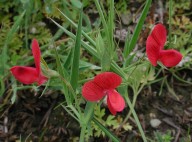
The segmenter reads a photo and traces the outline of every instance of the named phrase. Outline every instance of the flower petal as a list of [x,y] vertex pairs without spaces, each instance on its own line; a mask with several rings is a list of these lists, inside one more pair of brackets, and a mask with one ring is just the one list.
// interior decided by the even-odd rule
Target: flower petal
[[104,90],[100,87],[94,82],[92,81],[88,81],[90,82],[85,83],[82,89],[82,94],[85,99],[89,101],[97,101],[101,99],[105,96]]
[[107,96],[107,102],[108,108],[113,115],[116,115],[117,111],[113,108]]
[[39,86],[45,83],[48,79],[47,77],[41,74],[40,73],[38,80],[38,86]]
[[152,65],[155,66],[157,65],[157,62],[159,58],[160,48],[160,44],[159,46],[157,42],[156,42],[152,36],[148,36],[146,43],[146,50],[147,56]]
[[159,24],[155,25],[150,35],[157,43],[161,48],[162,50],[166,41],[166,36],[167,32],[166,34],[166,29],[163,24]]
[[102,73],[98,75],[94,78],[94,81],[96,84],[104,89],[114,89],[121,84],[122,80],[122,78],[118,75],[112,72],[105,72],[103,73]]
[[167,67],[171,67],[175,66],[180,62],[182,58],[182,54],[179,52],[175,50],[171,49],[169,50],[163,50],[160,52],[160,56],[159,60],[161,61],[163,65]]
[[34,57],[35,63],[36,68],[39,75],[40,75],[41,71],[40,65],[41,55],[40,48],[37,40],[35,39],[33,39],[32,44],[32,52]]
[[115,112],[119,112],[123,110],[125,106],[125,102],[122,96],[115,90],[110,90],[106,93],[108,94],[107,97],[107,102],[109,109],[111,112],[111,113],[115,115],[114,111]]
[[19,66],[15,66],[10,69],[15,78],[19,81],[25,84],[31,84],[37,81],[38,79],[38,74],[36,68],[31,67]]

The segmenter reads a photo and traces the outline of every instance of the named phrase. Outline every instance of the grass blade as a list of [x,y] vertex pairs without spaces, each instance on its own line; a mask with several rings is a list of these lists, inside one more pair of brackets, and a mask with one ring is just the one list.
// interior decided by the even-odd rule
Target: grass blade
[[126,60],[126,59],[129,54],[129,50],[128,49],[130,42],[131,38],[130,34],[130,30],[128,30],[127,35],[125,41],[124,49],[123,52],[124,60]]
[[[100,60],[100,58],[96,50],[91,46],[87,43],[82,40],[81,39],[82,48],[83,46],[85,50],[86,50],[93,56],[99,60]],[[125,79],[127,79],[127,75],[113,60],[111,64],[111,69],[115,72],[121,76]],[[52,19],[50,17],[50,20],[54,23],[60,28],[69,36],[73,39],[75,39],[75,35],[69,31],[64,27],[63,27],[58,23]]]
[[170,48],[172,42],[171,39],[171,21],[172,15],[173,5],[172,0],[169,0],[169,28],[168,39],[169,43],[168,47]]
[[2,53],[2,58],[1,56],[2,62],[2,70],[3,74],[4,74],[6,66],[6,63],[8,59],[7,52],[7,48],[9,47],[7,47],[9,43],[12,39],[14,35],[14,33],[16,33],[23,19],[23,17],[25,13],[25,10],[18,18],[8,33],[6,38]]
[[130,100],[128,97],[128,96],[127,92],[124,96],[125,99],[132,113],[136,123],[141,134],[142,138],[144,142],[147,142],[145,135],[140,123],[136,113]]
[[75,47],[73,51],[73,55],[71,72],[71,79],[70,81],[72,86],[74,90],[76,90],[78,82],[79,71],[79,67],[80,53],[81,41],[81,37],[82,21],[82,10],[81,8],[80,15],[78,25],[76,39],[75,43]]
[[137,24],[132,37],[130,43],[128,47],[128,56],[130,53],[134,48],[138,39],[140,33],[143,25],[144,24],[144,20],[145,20],[151,4],[152,0],[147,0],[144,8],[141,15],[139,20]]
[[[80,41],[83,43],[81,43],[82,45],[85,49],[86,50],[92,55],[95,56],[99,61],[100,59],[100,57],[96,50],[91,46],[85,42],[84,41]],[[115,72],[121,76],[125,79],[127,79],[127,76],[125,72],[124,74],[124,72],[113,60],[111,64],[111,69]],[[75,39],[75,35],[69,31],[64,27],[63,27],[55,21],[54,20],[50,18],[50,20],[54,23],[61,29],[69,36],[74,39]],[[84,31],[83,32],[82,30],[82,34],[95,48],[96,46],[95,40],[94,42]],[[61,13],[68,21],[69,22],[76,28],[77,28],[77,25],[69,18],[63,13],[58,9]]]
[[[98,0],[94,0],[96,6],[100,16],[104,29],[108,39],[110,40],[110,39],[109,31],[108,26],[106,21],[102,10]],[[108,42],[112,43],[110,41]]]
[[111,54],[112,52],[113,54],[114,46],[113,42],[114,43],[113,41],[114,29],[114,8],[115,10],[114,5],[114,0],[110,0],[110,7],[109,16],[109,20],[108,25],[109,23],[109,30],[108,28],[109,32],[109,35],[110,39],[109,40],[111,44],[111,48],[110,46],[111,50]]
[[2,77],[0,77],[0,98],[2,96],[5,91],[5,87],[4,80],[3,81]]
[[98,0],[94,0],[96,6],[100,16],[103,26],[103,28],[107,38],[107,45],[109,46],[105,46],[106,50],[107,51],[109,56],[108,58],[109,62],[111,62],[110,59],[111,61],[113,56],[114,50],[113,34],[114,26],[114,0],[110,0],[110,10],[109,14],[108,23],[106,22],[107,20],[105,18],[104,13],[104,9],[101,8],[101,5],[100,5]]
[[66,106],[62,105],[61,105],[69,114],[70,115],[78,122],[80,123],[79,118],[72,113]]
[[[99,59],[98,55],[96,50],[85,42],[81,40],[82,44],[81,42],[82,45],[87,51],[98,59]],[[69,36],[73,39],[75,40],[76,36],[65,28],[66,27],[63,27],[58,23],[52,19],[50,17],[50,20],[54,23],[61,29]]]
[[120,140],[112,133],[104,126],[95,118],[93,116],[93,119],[92,119],[95,124],[98,125],[99,128],[104,132],[105,132],[106,135],[114,142],[120,142]]
[[[76,28],[77,28],[77,24],[73,22],[69,17],[68,19],[68,16],[63,13],[63,12],[58,9],[58,10],[66,19],[70,24]],[[96,46],[96,44],[94,40],[92,39],[82,30],[82,34],[95,48]]]
[[96,103],[92,102],[87,101],[89,102],[86,103],[86,105],[84,113],[84,117],[83,120],[84,118],[87,124],[88,124],[91,119],[93,118],[94,114],[94,107]]
[[[59,74],[64,78],[66,77],[65,71],[62,65],[61,61],[59,57],[59,55],[57,51],[56,47],[54,48],[55,54],[56,62]],[[62,84],[65,97],[66,100],[68,105],[71,104],[70,101],[70,95],[67,94],[69,94],[68,89],[66,84],[62,81]]]

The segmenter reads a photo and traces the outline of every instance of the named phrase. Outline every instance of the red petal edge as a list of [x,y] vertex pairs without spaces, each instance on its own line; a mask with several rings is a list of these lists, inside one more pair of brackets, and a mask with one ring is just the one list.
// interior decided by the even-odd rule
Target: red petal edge
[[40,48],[37,40],[35,39],[33,39],[32,44],[32,52],[34,57],[35,63],[36,68],[39,75],[40,75],[41,71],[40,65],[41,55]]
[[167,35],[166,29],[164,25],[160,23],[160,24],[155,25],[150,35],[151,37],[152,35],[152,37],[157,43],[161,48],[162,50],[166,41],[166,33]]
[[116,115],[117,111],[113,108],[110,102],[108,96],[107,98],[107,102],[108,108],[113,115]]
[[104,89],[108,90],[109,89],[114,89],[120,85],[122,81],[122,78],[118,75],[112,72],[106,72],[99,74],[94,78],[94,82],[99,86]]
[[147,56],[152,65],[155,66],[157,65],[157,62],[159,58],[159,54],[161,49],[160,50],[160,45],[158,45],[158,44],[154,39],[152,36],[148,36],[146,43],[146,50]]
[[83,85],[82,92],[82,94],[85,99],[89,101],[93,101],[91,102],[97,101],[101,99],[105,96],[104,90],[95,83],[92,81],[90,81],[86,83]]
[[38,86],[39,86],[45,83],[48,79],[47,77],[41,74],[40,73],[38,80]]
[[160,56],[159,60],[161,61],[164,66],[169,67],[173,67],[177,65],[182,59],[182,54],[179,52],[175,50],[171,49],[169,50],[163,50],[160,52]]
[[10,70],[16,79],[21,82],[25,84],[31,84],[37,81],[38,79],[38,74],[36,68],[31,67],[19,66],[15,66],[10,69]]
[[108,93],[107,100],[108,107],[112,114],[115,115],[116,113],[114,112],[119,112],[123,110],[125,106],[125,102],[122,96],[115,90],[110,90],[106,93]]

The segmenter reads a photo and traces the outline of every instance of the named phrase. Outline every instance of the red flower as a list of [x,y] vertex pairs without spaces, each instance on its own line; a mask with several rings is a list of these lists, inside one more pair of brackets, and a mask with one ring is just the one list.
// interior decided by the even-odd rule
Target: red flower
[[32,52],[34,57],[35,63],[35,65],[36,67],[17,66],[12,67],[10,70],[16,79],[21,82],[25,84],[31,84],[37,82],[39,86],[44,83],[49,79],[43,75],[41,71],[40,62],[41,54],[40,49],[38,43],[39,42],[35,39],[33,39],[32,44]]
[[149,59],[153,66],[156,66],[158,61],[162,62],[163,65],[167,67],[171,67],[175,66],[181,61],[182,57],[181,53],[175,50],[171,49],[167,50],[163,50],[166,40],[166,31],[165,27],[161,24],[157,24],[154,28],[151,33],[148,37],[146,43],[146,52]]
[[105,72],[98,75],[92,80],[84,84],[83,88],[82,89],[82,94],[85,99],[92,102],[101,100],[106,94],[107,96],[107,101],[108,107],[111,113],[114,115],[117,113],[115,112],[119,112],[123,110],[125,106],[125,103],[123,97],[114,89],[121,84],[122,80],[120,76],[114,73],[110,72]]

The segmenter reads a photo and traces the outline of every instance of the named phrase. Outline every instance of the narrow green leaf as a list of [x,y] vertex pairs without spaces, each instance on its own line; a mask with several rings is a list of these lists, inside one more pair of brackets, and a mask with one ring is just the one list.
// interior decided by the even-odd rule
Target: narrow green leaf
[[72,49],[71,49],[68,54],[64,64],[64,67],[67,69],[69,69],[70,65],[71,67],[72,61],[72,56],[73,54]]
[[2,61],[1,64],[2,62],[3,74],[4,72],[6,67],[6,63],[8,59],[7,50],[8,47],[7,47],[9,43],[12,39],[14,35],[17,31],[19,29],[19,25],[20,26],[23,19],[23,17],[25,13],[25,10],[18,18],[8,33],[5,41],[5,44],[4,44],[1,56]]
[[48,87],[50,83],[50,79],[51,80],[50,78],[47,83],[46,84],[46,85],[41,94],[39,98],[41,98],[44,94]]
[[134,59],[136,53],[134,53],[134,54],[127,57],[124,62],[123,65],[124,68],[128,67],[133,59]]
[[[53,39],[54,41],[58,39],[63,35],[64,31],[62,29],[58,29],[58,30],[53,37]],[[67,28],[68,28],[70,24],[69,23],[66,23],[62,25],[65,26]]]
[[139,20],[137,24],[132,37],[128,48],[128,56],[134,48],[138,39],[140,33],[142,28],[148,12],[151,4],[152,0],[147,0],[144,8],[142,12]]
[[[92,55],[96,57],[98,59],[100,59],[100,57],[97,51],[91,46],[85,42],[84,41],[80,41],[82,42],[82,45],[85,49],[86,50]],[[112,70],[123,77],[125,79],[127,79],[127,76],[119,66],[113,61],[112,60],[111,66]],[[63,27],[55,21],[54,20],[50,18],[51,21],[53,22],[61,29],[69,36],[74,39],[75,39],[75,35],[69,31],[64,27]],[[83,30],[82,32],[83,36],[95,47],[96,47],[96,45],[95,41],[90,38]],[[76,28],[77,28],[77,25],[69,18],[63,13],[58,9],[65,18]]]
[[103,39],[100,33],[101,32],[99,32],[96,38],[96,47],[98,55],[99,56],[101,57],[103,52],[104,52],[104,47],[105,49],[104,45],[105,47]]
[[17,96],[17,82],[15,80],[12,85],[13,93],[11,99],[11,103],[14,104],[16,100]]
[[85,111],[83,112],[85,112],[84,116],[86,117],[83,118],[85,121],[87,125],[92,118],[93,118],[94,114],[94,109],[95,103],[93,102],[89,102],[89,100],[86,104]]
[[[77,24],[73,22],[69,17],[68,19],[68,16],[63,13],[63,12],[58,9],[59,12],[65,17],[68,22],[70,22],[70,24],[76,28],[77,28]],[[95,47],[96,47],[96,44],[93,39],[91,39],[82,29],[82,33],[85,38]]]
[[0,80],[0,97],[4,94],[5,90],[5,86],[4,81],[1,77]]
[[5,45],[7,46],[10,41],[14,35],[14,33],[16,33],[23,19],[23,17],[25,13],[25,10],[18,18],[8,33],[6,38]]
[[[98,0],[94,0],[96,6],[100,16],[104,29],[104,30],[106,34],[108,39],[110,40],[109,30],[108,27],[107,23],[105,19],[104,14],[102,10]],[[111,43],[110,41],[108,42]]]
[[126,60],[126,59],[129,54],[129,49],[128,49],[130,42],[131,37],[130,34],[130,30],[128,30],[126,38],[123,52],[124,60]]
[[33,9],[34,3],[34,1],[27,1],[29,2],[25,2],[24,5],[24,6],[26,10],[25,19],[24,23],[25,35],[25,47],[28,48],[29,48],[28,43],[28,34],[30,18],[32,17],[31,14]]
[[64,78],[68,76],[67,75],[65,69],[63,67],[58,53],[56,47],[54,49],[56,61],[57,66],[59,74]]
[[[97,56],[97,51],[91,46],[82,40],[81,41],[82,46],[87,50],[87,51],[98,59],[99,59],[98,54]],[[66,27],[63,27],[58,23],[52,19],[51,18],[49,19],[53,22],[60,28],[69,36],[73,39],[75,40],[76,36],[65,28]]]
[[79,9],[81,9],[81,8],[83,4],[78,0],[71,0],[72,5]]
[[[68,75],[65,74],[65,71],[60,60],[59,55],[55,46],[54,50],[55,52],[56,62],[59,74],[64,78]],[[68,105],[71,104],[70,97],[71,96],[67,94],[69,94],[68,89],[66,84],[62,81],[62,84],[65,97]]]
[[[92,24],[89,17],[88,16],[88,15],[83,13],[83,15],[82,19],[84,22],[84,27],[82,24],[82,30],[83,28],[82,32],[84,31],[87,32],[92,32]],[[82,33],[82,34],[83,34],[84,33]]]
[[106,135],[114,142],[120,142],[120,140],[112,133],[104,126],[95,118],[93,116],[93,119],[92,119],[95,124],[104,132],[105,132]]
[[130,100],[128,96],[128,93],[127,93],[123,95],[132,113],[136,123],[141,134],[142,138],[144,142],[147,142],[144,132],[138,118],[136,113]]
[[110,43],[111,47],[110,46],[111,56],[114,50],[114,44],[113,39],[114,35],[113,37],[114,33],[114,17],[115,19],[114,14],[115,16],[114,12],[114,8],[115,10],[114,5],[114,0],[110,0],[110,5],[109,18],[109,22],[108,23],[109,27],[108,31],[109,29],[109,35],[110,39],[109,40],[111,44]]
[[173,88],[171,88],[166,78],[165,83],[166,85],[169,93],[173,95],[178,101],[180,101],[179,97],[178,97]]
[[102,71],[104,72],[105,71],[109,71],[110,70],[111,62],[111,58],[107,49],[105,47],[105,49],[101,58],[101,63]]
[[[75,101],[75,106],[77,109],[80,116],[81,114],[82,113],[80,108],[79,101],[77,100],[75,92],[72,86],[68,81],[67,79],[68,77],[67,78],[68,74],[66,70],[64,69],[66,68],[63,68],[61,61],[59,57],[59,55],[56,49],[56,46],[54,49],[55,53],[57,66],[59,73],[59,78],[61,79],[62,83],[63,90],[66,101],[68,106],[71,106],[73,102],[73,98]],[[52,39],[52,43],[54,46],[54,43]],[[76,113],[75,111],[74,113]]]
[[77,116],[78,120],[80,119],[80,111],[79,113],[73,105],[68,105],[70,106],[66,106],[69,108],[73,111],[76,116]]
[[[81,43],[85,50],[86,50],[93,56],[99,60],[100,58],[96,50],[91,46],[87,43],[82,40],[81,39]],[[125,72],[113,61],[112,60],[111,66],[112,70],[121,76],[125,79],[127,79],[127,76]],[[63,27],[55,21],[54,20],[50,18],[51,21],[53,22],[60,28],[69,36],[73,39],[75,39],[75,35],[69,31],[64,27]]]
[[172,16],[173,4],[172,0],[169,0],[169,29],[168,38],[169,44],[168,46],[170,49],[172,41],[171,36],[171,28]]
[[102,10],[101,5],[100,5],[98,0],[94,0],[96,6],[100,16],[103,26],[103,28],[107,38],[107,46],[105,46],[106,50],[108,50],[108,54],[109,56],[108,60],[111,60],[114,52],[114,45],[113,38],[114,22],[114,1],[112,0],[110,0],[110,11],[109,16],[108,23],[106,22],[104,14],[104,10]]
[[99,70],[102,68],[89,62],[87,62],[80,60],[80,64],[79,69],[81,71],[83,71],[87,69],[95,70]]
[[74,115],[66,106],[62,105],[61,106],[73,117],[76,121],[77,119],[77,122],[81,123],[80,122],[77,116]]
[[86,105],[85,112],[84,110],[84,115],[81,115],[81,129],[80,138],[80,142],[84,142],[86,129],[88,126],[91,127],[90,122],[92,119],[94,115],[94,107],[96,103],[91,102],[87,102]]
[[110,54],[108,50],[108,48],[106,48],[102,37],[100,33],[100,31],[96,39],[96,47],[99,57],[100,55],[100,59],[102,70],[103,71],[109,71],[111,63],[111,58],[109,54]]
[[71,72],[71,79],[70,81],[72,86],[74,90],[76,90],[78,82],[79,70],[79,66],[80,54],[81,40],[81,36],[82,20],[82,10],[81,8],[80,15],[78,25],[76,39],[75,43],[75,47],[73,51],[72,67]]

